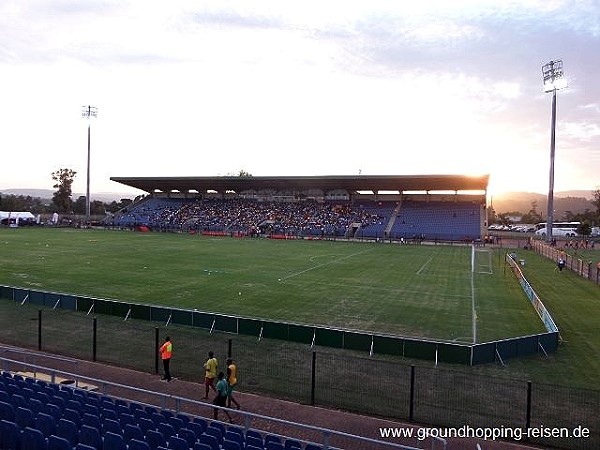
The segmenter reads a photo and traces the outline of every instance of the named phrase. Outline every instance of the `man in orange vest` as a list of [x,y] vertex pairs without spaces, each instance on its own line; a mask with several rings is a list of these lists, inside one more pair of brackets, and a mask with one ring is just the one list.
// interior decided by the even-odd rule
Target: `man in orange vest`
[[163,364],[164,371],[164,375],[162,379],[167,382],[171,382],[170,366],[170,362],[172,355],[172,343],[169,336],[167,336],[164,343],[159,350],[160,351]]

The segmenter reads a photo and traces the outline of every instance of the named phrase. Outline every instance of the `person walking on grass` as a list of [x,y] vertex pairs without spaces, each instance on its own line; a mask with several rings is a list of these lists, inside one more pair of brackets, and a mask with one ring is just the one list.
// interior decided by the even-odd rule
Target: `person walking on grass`
[[215,381],[217,374],[218,364],[218,360],[214,357],[214,353],[210,350],[208,353],[208,358],[204,365],[205,373],[204,381],[205,387],[205,393],[204,400],[208,399],[209,388],[216,392]]
[[163,381],[170,382],[172,378],[170,371],[170,363],[172,355],[172,349],[173,351],[172,343],[169,336],[167,336],[163,344],[159,349],[161,357],[163,363],[164,375],[162,378]]
[[[216,395],[213,401],[213,405],[220,407],[225,407],[226,405],[228,396],[227,395],[227,382],[225,378],[224,374],[221,370],[217,376],[218,380],[216,386]],[[214,408],[213,417],[214,415],[214,420],[217,420],[219,408]],[[227,410],[223,410],[228,419],[230,423],[232,423],[232,419]]]

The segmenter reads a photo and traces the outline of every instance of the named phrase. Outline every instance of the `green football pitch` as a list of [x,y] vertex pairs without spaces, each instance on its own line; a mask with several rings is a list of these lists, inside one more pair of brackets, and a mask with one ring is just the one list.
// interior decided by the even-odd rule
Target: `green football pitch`
[[318,241],[287,241],[260,239],[213,238],[185,234],[123,232],[99,230],[4,228],[0,230],[0,284],[138,303],[151,304],[300,323],[469,343],[540,333],[545,330],[514,277],[504,264],[505,249],[477,251],[473,260],[471,246],[411,245]]

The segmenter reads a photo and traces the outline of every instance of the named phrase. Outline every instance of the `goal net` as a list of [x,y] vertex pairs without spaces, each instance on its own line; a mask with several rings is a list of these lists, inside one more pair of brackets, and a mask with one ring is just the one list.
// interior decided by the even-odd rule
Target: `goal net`
[[472,246],[472,250],[471,267],[473,273],[488,274],[493,274],[492,265],[492,250],[487,248]]

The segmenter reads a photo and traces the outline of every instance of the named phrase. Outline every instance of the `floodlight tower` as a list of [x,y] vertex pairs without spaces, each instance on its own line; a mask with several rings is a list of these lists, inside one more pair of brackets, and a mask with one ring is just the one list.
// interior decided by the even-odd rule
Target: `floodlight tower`
[[554,60],[542,66],[543,84],[545,93],[549,92],[553,93],[552,100],[551,129],[550,156],[549,190],[548,194],[547,215],[546,227],[547,235],[547,242],[551,242],[553,238],[553,233],[554,213],[553,206],[554,184],[555,137],[556,119],[556,94],[557,90],[567,87],[566,79],[564,77],[562,60]]
[[[91,125],[88,121],[88,129],[87,152],[87,172],[86,195],[86,224],[90,224],[90,164],[91,130]],[[97,116],[97,107],[89,105],[82,107],[82,117],[87,119],[96,118]]]

